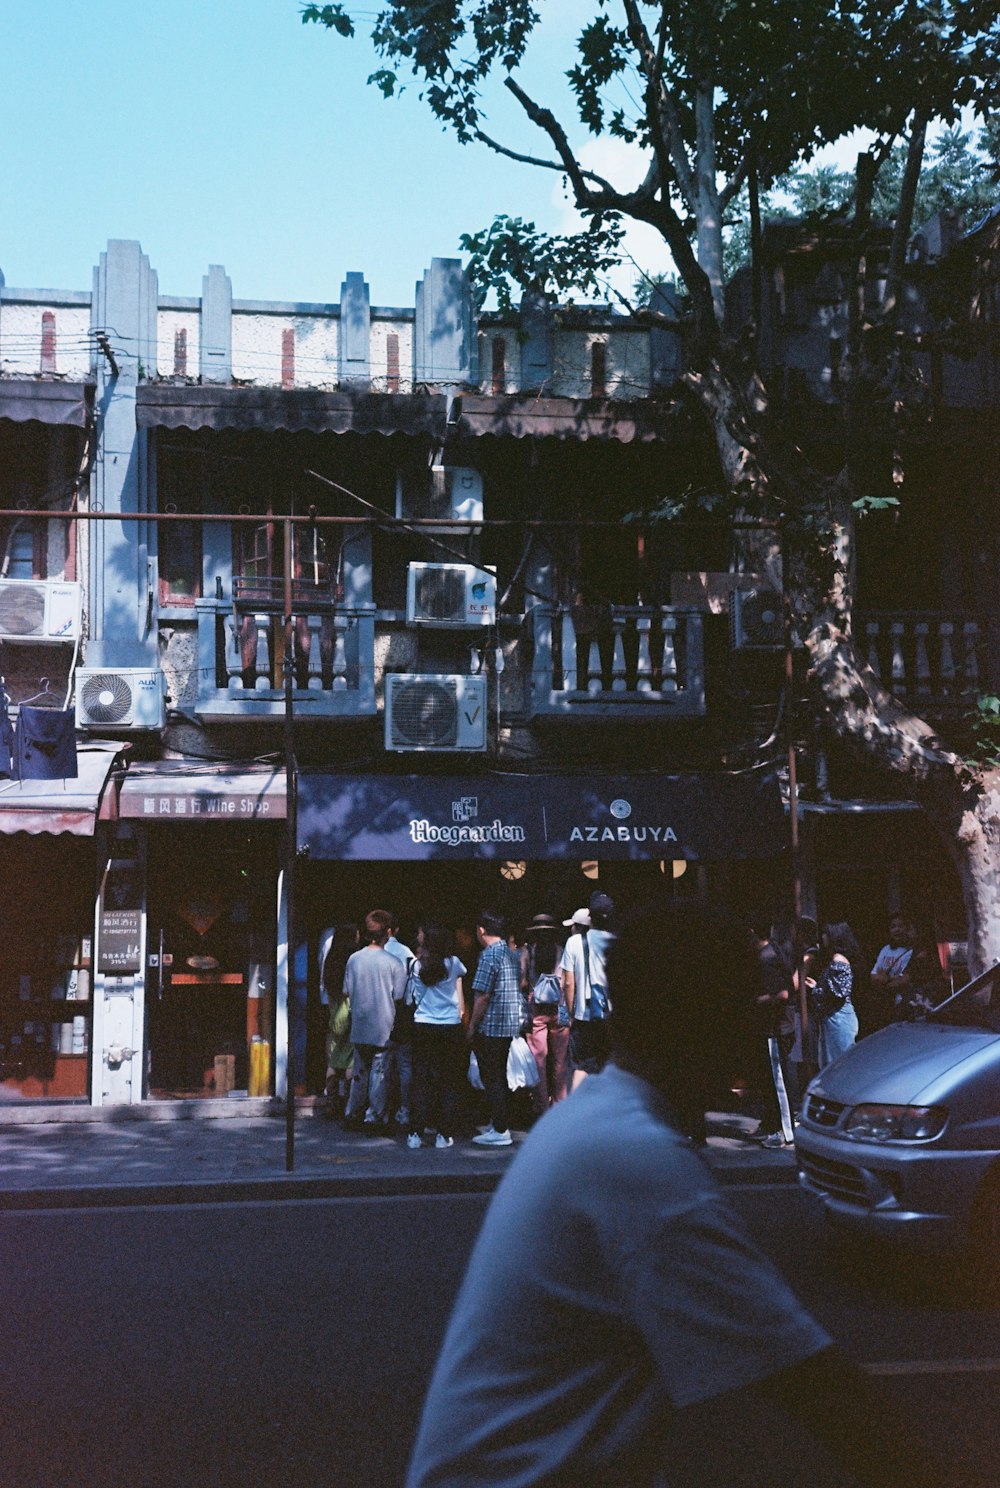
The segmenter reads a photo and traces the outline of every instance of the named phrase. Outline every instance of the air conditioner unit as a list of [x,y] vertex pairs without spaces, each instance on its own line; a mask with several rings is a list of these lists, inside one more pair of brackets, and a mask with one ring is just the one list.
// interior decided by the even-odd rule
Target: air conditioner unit
[[164,674],[161,670],[150,668],[79,668],[76,673],[76,723],[79,728],[89,730],[161,730],[165,724],[166,703]]
[[416,562],[408,565],[407,605],[407,622],[428,626],[460,628],[476,627],[494,623],[496,608],[496,575],[488,570],[467,564],[444,564]]
[[402,470],[397,473],[396,496],[396,516],[404,520],[437,521],[444,524],[441,530],[433,527],[421,529],[432,533],[438,530],[449,531],[449,525],[457,522],[481,524],[483,519],[483,480],[480,472],[472,468],[434,465],[416,470]]
[[385,748],[390,751],[451,751],[484,752],[487,744],[486,711],[486,677],[388,674],[386,678],[385,707]]
[[782,595],[773,589],[761,586],[742,590],[737,589],[732,592],[729,603],[731,639],[733,649],[781,650],[785,643],[784,609]]
[[0,580],[0,639],[10,642],[55,643],[76,641],[80,637],[82,618],[82,587],[78,582],[61,581]]

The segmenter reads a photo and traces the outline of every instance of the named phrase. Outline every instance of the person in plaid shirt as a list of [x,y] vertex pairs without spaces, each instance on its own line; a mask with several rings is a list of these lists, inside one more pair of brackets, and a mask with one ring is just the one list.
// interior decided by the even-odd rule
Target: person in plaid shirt
[[512,1143],[507,1112],[507,1061],[511,1040],[518,1034],[524,1018],[520,989],[519,963],[511,953],[503,937],[504,924],[501,915],[486,909],[479,916],[477,936],[483,949],[472,984],[474,999],[468,1030],[468,1038],[475,1051],[490,1108],[491,1125],[472,1140],[484,1146],[508,1146]]

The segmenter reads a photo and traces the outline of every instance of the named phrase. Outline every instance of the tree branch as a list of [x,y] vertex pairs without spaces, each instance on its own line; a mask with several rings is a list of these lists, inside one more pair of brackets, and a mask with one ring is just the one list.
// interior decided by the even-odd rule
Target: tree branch
[[[503,145],[477,127],[474,133],[476,139],[497,153],[518,162],[564,174],[567,169],[562,161],[552,161],[515,151]],[[580,166],[581,174],[609,192],[614,190],[613,186],[601,176],[585,167]]]
[[885,288],[880,317],[884,323],[895,321],[906,250],[912,229],[915,201],[922,166],[928,119],[925,112],[918,110],[915,115],[907,148],[907,154],[886,274]]
[[[695,181],[687,156],[679,120],[673,99],[663,82],[664,35],[662,31],[655,52],[634,0],[623,0],[630,37],[639,55],[641,68],[647,80],[647,100],[646,111],[657,158],[662,191],[672,176],[689,211],[695,212],[697,203]],[[664,169],[668,159],[671,170]]]

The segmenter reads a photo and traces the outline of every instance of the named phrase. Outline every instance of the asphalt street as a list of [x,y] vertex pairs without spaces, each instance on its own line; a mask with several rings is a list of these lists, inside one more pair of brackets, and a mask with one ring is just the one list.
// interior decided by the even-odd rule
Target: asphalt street
[[[0,1385],[0,1483],[41,1488],[179,1488],[206,1483],[222,1488],[253,1483],[391,1488],[400,1483],[435,1351],[488,1195],[445,1192],[396,1196],[10,1210],[0,1213]],[[833,1249],[809,1200],[787,1181],[763,1182],[733,1182],[726,1188],[760,1240],[827,1328],[913,1408],[928,1439],[946,1433],[958,1488],[994,1488],[1000,1477],[996,1430],[1000,1368],[1000,1311],[975,1307],[935,1268],[845,1260]],[[819,1458],[805,1434],[759,1407],[748,1415],[718,1401],[676,1417],[666,1438],[680,1488],[846,1488],[841,1477]]]

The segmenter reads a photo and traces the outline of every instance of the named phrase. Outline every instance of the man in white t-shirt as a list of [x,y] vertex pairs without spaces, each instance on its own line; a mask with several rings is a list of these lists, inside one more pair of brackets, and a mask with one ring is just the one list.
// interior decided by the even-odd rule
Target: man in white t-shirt
[[[433,1375],[406,1482],[408,1488],[511,1488],[536,1484],[647,1488],[668,1480],[668,1426],[673,1412],[728,1394],[754,1415],[762,1391],[797,1416],[865,1488],[927,1488],[942,1481],[934,1470],[911,1460],[905,1432],[892,1426],[876,1386],[843,1356],[749,1237],[697,1153],[672,1123],[669,1101],[685,1102],[730,1063],[733,1037],[740,1042],[756,973],[744,935],[724,934],[705,912],[668,904],[624,928],[612,953],[615,1005],[613,1061],[534,1127],[494,1196],[471,1258]],[[773,1482],[782,1481],[779,1434]]]
[[614,938],[608,925],[615,906],[608,895],[595,891],[588,908],[580,908],[563,925],[572,931],[566,941],[560,968],[563,976],[564,994],[571,1013],[571,1052],[574,1089],[587,1075],[599,1072],[605,1065],[610,1047],[609,1024],[611,1009],[607,957]]

